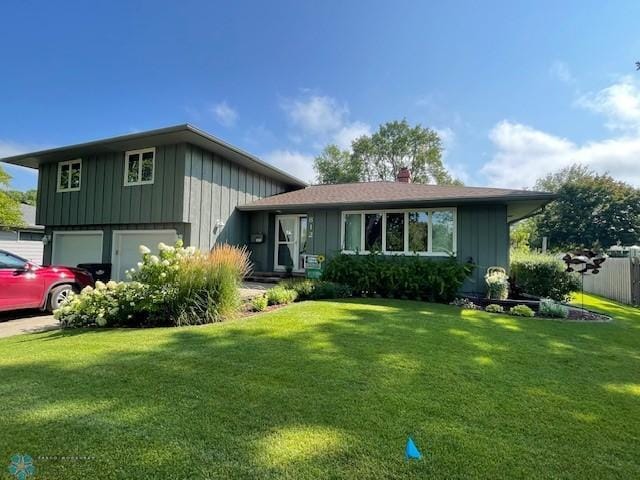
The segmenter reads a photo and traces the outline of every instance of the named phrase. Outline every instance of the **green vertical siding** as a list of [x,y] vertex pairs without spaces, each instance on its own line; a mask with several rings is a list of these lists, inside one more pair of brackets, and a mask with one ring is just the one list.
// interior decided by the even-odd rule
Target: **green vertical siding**
[[39,189],[36,220],[38,224],[50,226],[104,225],[109,224],[183,222],[182,196],[184,175],[184,146],[167,145],[156,147],[154,184],[135,186],[124,186],[124,164],[125,152],[108,152],[82,157],[81,190],[74,192],[57,192],[57,163],[46,163],[39,167]]
[[[267,177],[251,171],[233,162],[192,145],[186,145],[184,168],[184,189],[183,206],[184,210],[183,221],[190,224],[191,232],[190,240],[191,244],[203,250],[207,250],[217,243],[246,244],[250,230],[250,217],[236,210],[236,206],[249,203],[266,195],[285,191],[286,186]],[[225,224],[222,228],[214,228],[218,220]]]

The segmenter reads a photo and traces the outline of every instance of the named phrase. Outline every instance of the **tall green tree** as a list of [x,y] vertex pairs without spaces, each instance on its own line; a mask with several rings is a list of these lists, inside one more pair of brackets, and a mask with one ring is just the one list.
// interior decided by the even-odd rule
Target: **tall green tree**
[[539,191],[543,191],[555,193],[559,191],[564,185],[595,177],[596,173],[585,165],[575,163],[556,172],[548,174],[538,179],[535,184],[534,189]]
[[363,168],[361,163],[354,159],[349,151],[342,150],[337,146],[332,144],[325,147],[321,154],[317,156],[314,162],[314,168],[316,172],[318,182],[325,184],[348,183],[361,181]]
[[9,185],[11,177],[0,165],[0,228],[23,225],[24,223],[20,209],[19,202],[6,193],[6,189]]
[[374,134],[361,136],[352,142],[352,152],[342,150],[331,144],[315,159],[314,165],[319,183],[339,183],[359,181],[373,181],[378,180],[395,181],[401,168],[406,167],[411,170],[412,181],[417,183],[462,184],[448,173],[442,162],[443,149],[441,139],[435,131],[420,125],[411,126],[406,120],[384,123]]
[[569,249],[577,247],[606,248],[619,241],[627,245],[640,242],[640,191],[632,186],[614,179],[608,174],[597,174],[583,167],[573,166],[553,176],[542,179],[540,185],[546,185],[547,189],[558,193],[558,199],[547,206],[544,212],[535,218],[537,235],[548,237],[551,249]]
[[364,168],[363,173],[364,179],[368,181],[381,180],[394,181],[401,168],[408,167],[411,171],[412,181],[419,183],[427,183],[446,184],[457,183],[446,170],[442,161],[442,155],[443,149],[441,140],[437,132],[419,125],[411,126],[406,120],[389,122],[379,126],[378,131],[369,136],[363,136],[355,140],[352,145],[354,159],[362,164]]
[[34,206],[36,205],[37,194],[37,190],[31,189],[26,191],[11,190],[7,190],[6,193],[14,199],[20,203],[22,203]]

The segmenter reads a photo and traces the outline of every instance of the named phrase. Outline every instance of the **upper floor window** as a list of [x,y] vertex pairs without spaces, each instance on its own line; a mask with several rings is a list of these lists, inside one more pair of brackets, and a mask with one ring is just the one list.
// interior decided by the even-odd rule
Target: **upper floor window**
[[125,152],[124,186],[150,184],[154,183],[155,156],[155,148],[144,149]]
[[385,254],[428,255],[437,256],[456,255],[456,208],[443,208],[441,209],[417,209],[378,211],[360,211],[342,212],[342,248],[344,253],[368,253],[374,251],[381,252]]
[[75,159],[77,160],[64,161],[58,163],[57,191],[60,192],[79,191],[81,184],[81,159]]

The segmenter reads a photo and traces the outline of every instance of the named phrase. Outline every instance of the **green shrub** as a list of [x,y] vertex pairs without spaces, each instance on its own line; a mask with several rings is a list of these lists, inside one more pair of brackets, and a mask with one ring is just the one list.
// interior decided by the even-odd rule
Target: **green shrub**
[[487,296],[489,299],[500,300],[507,300],[509,291],[508,277],[502,268],[498,269],[494,268],[488,270],[488,272],[485,277],[487,288]]
[[254,311],[259,312],[263,311],[267,308],[268,304],[268,300],[265,294],[260,296],[256,297],[251,301],[251,309]]
[[566,306],[556,302],[551,299],[542,299],[540,303],[539,311],[539,315],[541,316],[553,318],[567,318],[569,315],[569,308]]
[[448,303],[453,299],[472,269],[472,265],[458,263],[453,257],[439,260],[426,259],[418,256],[386,256],[374,253],[367,255],[354,255],[342,254],[335,257],[327,263],[322,279],[349,286],[354,293],[360,295],[379,295],[387,297],[403,297]]
[[216,247],[209,253],[199,253],[194,247],[184,248],[179,240],[175,247],[159,244],[159,256],[152,255],[147,247],[141,246],[142,261],[138,265],[138,269],[133,269],[128,272],[131,282],[110,282],[106,285],[97,281],[95,289],[87,288],[64,304],[55,314],[64,327],[93,325],[104,326],[131,326],[142,325],[149,326],[198,324],[218,321],[234,312],[239,307],[239,284],[249,268],[248,255],[245,250],[225,245]]
[[268,290],[266,294],[269,306],[270,305],[288,304],[295,301],[297,297],[297,293],[295,290],[287,288],[283,286],[278,285]]
[[500,305],[496,304],[490,304],[485,307],[485,311],[491,313],[502,313],[504,312],[504,308]]
[[346,298],[351,296],[352,292],[350,287],[346,285],[328,281],[317,281],[311,298],[316,300],[323,299]]
[[527,305],[519,304],[520,305],[512,306],[508,313],[511,314],[509,315],[524,317],[533,317],[535,314],[533,310],[529,307]]
[[345,285],[333,282],[310,279],[288,279],[279,283],[279,286],[297,291],[297,300],[307,300],[311,299],[316,300],[321,299],[344,298],[351,296],[351,288]]
[[298,300],[304,300],[311,299],[315,291],[318,281],[311,279],[288,279],[281,281],[278,285],[288,289],[296,290]]
[[580,281],[576,276],[565,271],[564,263],[551,255],[535,253],[521,253],[513,252],[511,262],[511,278],[517,290],[528,294],[560,301],[568,301],[572,292],[580,290]]

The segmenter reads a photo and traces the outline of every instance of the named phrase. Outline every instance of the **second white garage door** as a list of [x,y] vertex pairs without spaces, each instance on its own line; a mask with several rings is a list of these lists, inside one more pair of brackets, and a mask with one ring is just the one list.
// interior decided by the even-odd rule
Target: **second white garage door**
[[136,267],[141,258],[139,251],[139,245],[146,245],[154,254],[158,254],[158,244],[162,242],[168,245],[173,245],[177,240],[177,234],[175,230],[145,230],[125,231],[113,231],[112,260],[112,277],[116,280],[127,280],[126,274],[126,270]]

